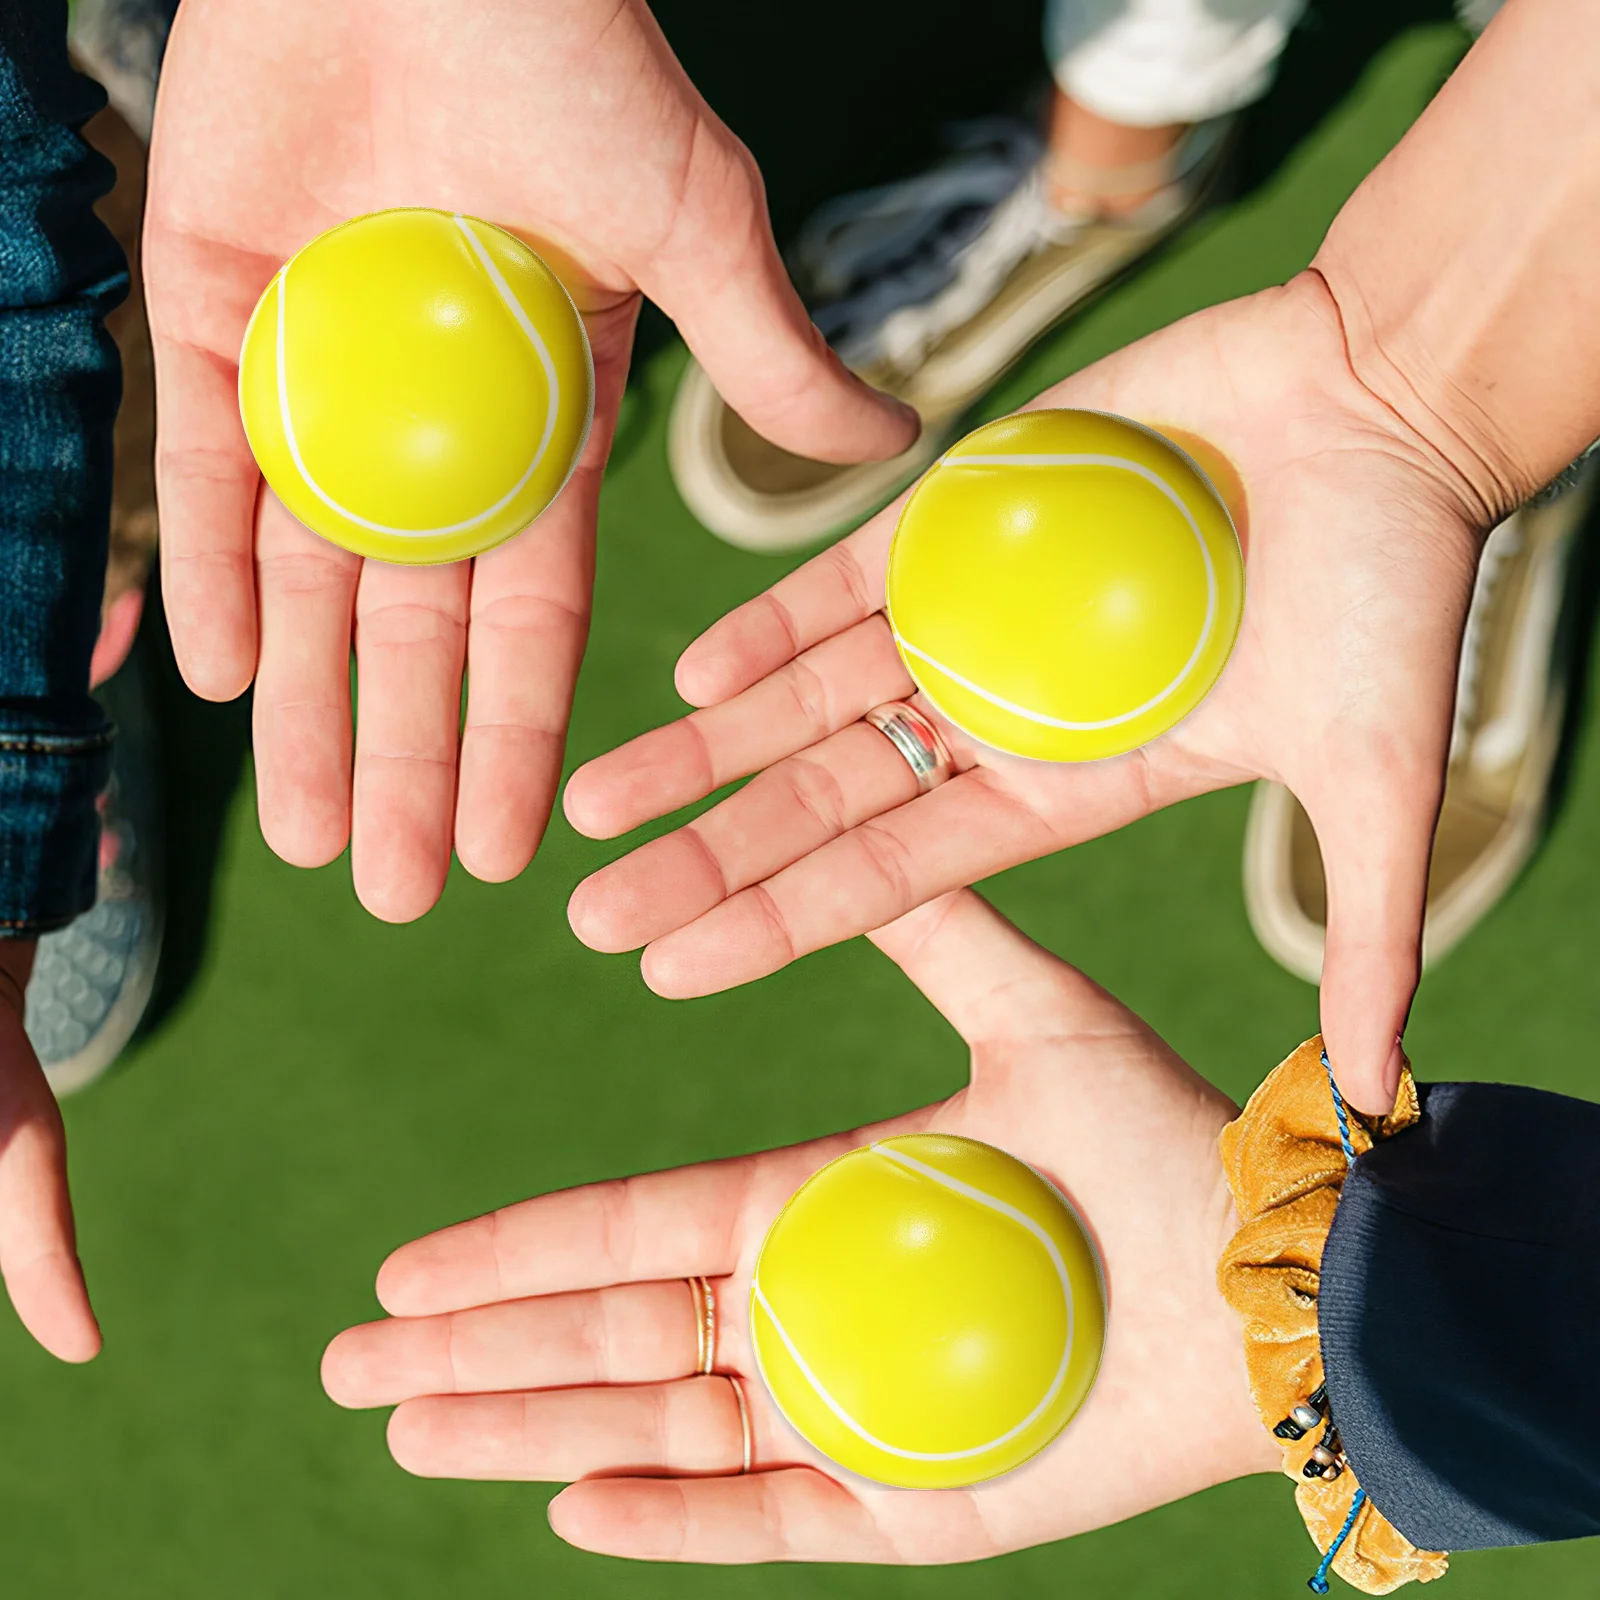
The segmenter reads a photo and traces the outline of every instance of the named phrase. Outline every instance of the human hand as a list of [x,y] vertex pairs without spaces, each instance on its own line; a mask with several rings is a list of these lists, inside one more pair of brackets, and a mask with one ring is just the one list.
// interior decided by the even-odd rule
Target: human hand
[[1246,607],[1234,657],[1208,700],[1172,732],[1123,758],[1061,766],[1005,757],[945,728],[959,774],[924,797],[890,742],[857,720],[873,706],[914,693],[882,613],[887,553],[898,505],[712,627],[679,660],[677,688],[698,710],[590,762],[571,777],[564,804],[574,827],[593,837],[612,837],[755,771],[761,776],[683,828],[638,848],[578,886],[569,916],[583,942],[609,952],[642,946],[645,982],[670,998],[704,994],[758,977],[805,953],[882,924],[945,890],[1084,840],[1200,792],[1263,777],[1285,782],[1307,809],[1322,848],[1329,894],[1322,1028],[1347,1098],[1366,1111],[1390,1107],[1401,1066],[1398,1042],[1416,983],[1429,853],[1445,773],[1459,646],[1487,510],[1448,462],[1351,376],[1334,304],[1313,272],[1284,287],[1194,315],[1048,389],[1035,403],[1113,411],[1153,424],[1199,455],[1234,508],[1247,551]]
[[0,1274],[19,1319],[45,1350],[67,1362],[86,1362],[99,1352],[101,1339],[77,1256],[66,1168],[64,1131],[59,1108],[23,1026],[24,998],[36,948],[32,941],[0,940]]
[[[922,1562],[966,1561],[1111,1523],[1234,1476],[1277,1469],[1278,1453],[1256,1414],[1246,1383],[1241,1324],[1216,1290],[1216,1263],[1236,1224],[1216,1142],[1234,1108],[1106,992],[1026,938],[969,890],[929,904],[872,935],[972,1045],[971,1084],[947,1101],[868,1129],[777,1151],[551,1194],[442,1231],[398,1249],[379,1271],[378,1296],[393,1319],[346,1330],[329,1345],[322,1368],[328,1394],[345,1406],[396,1405],[388,1437],[398,1463],[419,1475],[574,1482],[550,1507],[556,1533],[585,1548],[623,1556],[708,1562],[793,1559]],[[1102,1369],[1088,1401],[1064,1434],[1027,1466],[971,1489],[918,1493],[886,1489],[835,1469],[790,1431],[764,1391],[751,1351],[748,1306],[752,1269],[766,1230],[791,1193],[831,1158],[875,1138],[933,1129],[989,1141],[1030,1163],[1068,1192],[1101,1248],[1112,1305]],[[718,1310],[717,1376],[694,1377],[698,1340],[687,1275],[712,1279]],[[742,1431],[730,1377],[741,1386],[750,1411],[753,1474],[740,1477]],[[1174,1396],[1182,1396],[1185,1435],[1206,1441],[1203,1450],[1168,1449]]]
[[[452,852],[479,878],[509,879],[532,858],[555,794],[571,694],[587,634],[597,496],[623,387],[641,291],[664,306],[728,401],[756,428],[792,450],[830,461],[894,455],[915,435],[914,417],[856,380],[829,353],[783,274],[752,159],[695,92],[641,0],[347,0],[184,0],[166,56],[152,147],[145,269],[160,400],[158,455],[164,596],[178,659],[189,685],[209,699],[233,698],[256,677],[255,742],[261,823],[270,846],[296,865],[325,864],[351,840],[355,890],[369,910],[392,921],[420,916],[439,895]],[[596,362],[596,423],[574,479],[532,531],[470,564],[415,570],[362,561],[306,532],[262,486],[237,414],[237,356],[249,312],[279,264],[315,234],[355,213],[421,204],[477,214],[533,241],[560,271],[586,320]],[[353,765],[349,658],[353,640],[362,691]]]

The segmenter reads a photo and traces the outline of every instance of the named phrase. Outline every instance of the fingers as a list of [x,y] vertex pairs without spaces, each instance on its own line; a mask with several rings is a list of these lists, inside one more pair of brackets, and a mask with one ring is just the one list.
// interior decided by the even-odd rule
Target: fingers
[[1393,1108],[1402,1062],[1401,1037],[1420,974],[1422,931],[1432,839],[1442,788],[1442,771],[1399,760],[1374,784],[1363,784],[1356,769],[1347,772],[1338,792],[1306,800],[1323,858],[1329,900],[1320,1000],[1324,1039],[1341,1091],[1353,1106],[1368,1113],[1384,1113]]
[[642,289],[669,314],[723,399],[758,432],[791,451],[818,460],[841,462],[886,459],[911,447],[921,428],[914,410],[864,384],[837,359],[809,318],[786,273],[773,238],[759,173],[748,152],[706,113],[702,137],[696,139],[671,235],[634,271]]
[[442,890],[451,857],[462,681],[469,600],[470,568],[466,563],[434,568],[401,568],[367,560],[363,566],[356,599],[356,649],[360,689],[352,805],[352,875],[358,898],[372,914],[394,923],[410,920],[429,910]]
[[463,866],[478,878],[501,883],[523,871],[537,850],[555,800],[574,688],[587,637],[593,573],[593,534],[600,474],[598,469],[577,474],[554,506],[524,534],[474,563],[468,642],[468,703],[461,747],[454,841]]
[[323,1385],[332,1399],[350,1408],[392,1405],[415,1397],[571,1387],[587,1384],[638,1384],[682,1378],[694,1371],[698,1354],[696,1309],[687,1284],[680,1279],[505,1302],[427,1317],[390,1319],[347,1330],[332,1341],[323,1359]]
[[578,937],[592,948],[612,952],[638,948],[708,913],[733,894],[760,882],[858,825],[915,797],[918,783],[906,762],[878,730],[857,721],[826,740],[757,775],[748,785],[685,827],[644,845],[581,882],[569,902],[569,920]]
[[788,1560],[891,1561],[904,1558],[879,1529],[871,1512],[844,1485],[811,1468],[799,1467],[732,1477],[663,1481],[640,1478],[598,1478],[574,1484],[554,1499],[548,1515],[556,1535],[584,1550],[634,1559],[710,1563],[745,1563]]
[[394,1316],[426,1316],[495,1302],[631,1282],[680,1278],[695,1274],[721,1276],[733,1270],[758,1172],[771,1168],[779,1176],[805,1154],[787,1150],[779,1156],[718,1162],[593,1185],[536,1198],[442,1230],[397,1249],[380,1268],[376,1287],[382,1306]]
[[64,1361],[81,1362],[94,1358],[102,1341],[77,1256],[66,1170],[64,1133],[59,1111],[18,1018],[9,1005],[0,1001],[0,1274],[20,1321],[46,1350]]
[[573,826],[590,837],[612,837],[702,798],[725,784],[770,765],[860,719],[868,710],[914,689],[882,619],[875,616],[828,639],[768,675],[740,695],[646,734],[580,768],[568,783],[564,808]]
[[869,935],[969,1043],[1093,1030],[1101,1033],[1131,1020],[1125,1009],[1098,985],[1029,938],[970,888],[936,898]]
[[[760,883],[736,893],[696,920],[649,945],[641,962],[644,979],[655,992],[672,999],[719,991],[776,970],[798,956],[889,923],[928,900],[993,873],[1121,826],[1153,808],[1142,758],[1137,756],[1083,765],[1070,792],[1055,786],[1048,804],[1027,785],[1041,781],[1022,764],[1003,763],[963,773],[927,794],[847,831]],[[1170,803],[1176,792],[1153,803]]]
[[350,832],[351,759],[351,698],[350,655],[354,605],[362,560],[313,534],[288,513],[270,491],[263,492],[260,506],[257,547],[260,618],[260,655],[253,714],[259,816],[265,841],[283,859],[302,868],[324,865],[343,851]]
[[853,534],[821,553],[758,597],[729,613],[688,646],[678,662],[675,681],[679,694],[692,705],[708,706],[728,699],[783,666],[788,661],[879,611],[884,603],[888,552],[903,496]]
[[468,703],[461,747],[455,829],[455,850],[465,870],[486,881],[503,882],[522,872],[538,848],[555,799],[575,685],[588,634],[593,585],[598,498],[625,382],[638,301],[631,296],[625,304],[586,319],[595,361],[596,398],[593,425],[579,465],[557,500],[523,535],[478,560],[474,567],[468,640]]
[[[541,836],[556,787],[571,695],[586,633],[593,503],[563,497],[557,526],[543,524],[470,566],[410,570],[361,561],[303,529],[269,493],[263,498],[260,540],[262,654],[254,710],[263,834],[280,856],[299,866],[318,866],[336,857],[351,832],[352,783],[349,649],[356,612],[361,708],[355,767],[353,872],[361,902],[385,920],[404,921],[426,912],[443,888],[453,841],[470,871],[497,882],[516,875],[529,862]],[[470,649],[471,679],[465,730],[458,738],[463,650]]]
[[693,1475],[736,1472],[743,1461],[743,1426],[731,1379],[715,1376],[615,1389],[571,1389],[552,1392],[420,1398],[403,1403],[390,1419],[388,1443],[396,1461],[409,1472],[426,1477],[570,1482],[594,1473],[620,1471]]
[[161,520],[162,593],[176,659],[187,684],[204,699],[229,700],[242,693],[251,681],[257,658],[257,619],[254,590],[253,527],[259,475],[239,421],[236,365],[199,348],[164,337],[152,326],[159,401],[156,471]]

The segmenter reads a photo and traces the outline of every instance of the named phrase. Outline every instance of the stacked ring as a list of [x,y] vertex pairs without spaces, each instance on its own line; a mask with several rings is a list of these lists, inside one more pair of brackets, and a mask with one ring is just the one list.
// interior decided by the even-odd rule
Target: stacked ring
[[739,1472],[747,1475],[752,1469],[753,1453],[753,1443],[751,1417],[742,1385],[737,1378],[727,1375],[738,1407],[741,1431],[742,1461]]
[[693,1276],[686,1279],[694,1306],[696,1325],[697,1349],[695,1372],[700,1375],[711,1375],[715,1369],[717,1322],[716,1297],[708,1279],[702,1276]]
[[[690,1294],[695,1316],[697,1346],[695,1369],[696,1376],[715,1375],[717,1331],[717,1304],[715,1292],[708,1278],[696,1274],[685,1279]],[[741,1382],[732,1374],[722,1374],[730,1386],[739,1413],[741,1442],[741,1463],[737,1470],[741,1473],[751,1472],[753,1453],[753,1437],[750,1413]]]

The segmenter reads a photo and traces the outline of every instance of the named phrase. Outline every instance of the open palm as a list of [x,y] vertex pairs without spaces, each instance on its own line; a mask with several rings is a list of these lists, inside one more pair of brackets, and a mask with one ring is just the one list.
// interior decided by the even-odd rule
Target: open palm
[[1036,404],[1095,408],[1145,420],[1193,448],[1233,501],[1247,551],[1247,601],[1235,656],[1210,698],[1173,732],[1120,759],[1061,766],[1005,757],[947,729],[960,774],[923,797],[890,742],[857,720],[873,706],[914,692],[881,612],[895,507],[717,624],[682,656],[677,686],[698,712],[588,763],[569,781],[566,812],[590,836],[611,837],[755,771],[760,777],[685,827],[641,847],[579,885],[570,910],[575,931],[599,950],[645,947],[643,975],[657,993],[683,998],[751,980],[811,950],[878,926],[950,888],[1103,833],[1181,798],[1262,776],[1285,782],[1309,812],[1327,865],[1329,916],[1322,999],[1324,1032],[1346,1093],[1361,1108],[1388,1109],[1399,1072],[1398,1040],[1416,983],[1429,850],[1443,783],[1460,642],[1485,515],[1453,471],[1351,375],[1335,310],[1319,277],[1309,272],[1286,287],[1199,313],[1110,357],[1041,395]]
[[[160,405],[158,456],[165,599],[179,663],[197,693],[231,698],[256,678],[256,747],[262,827],[270,844],[292,863],[322,864],[352,840],[355,887],[369,909],[392,920],[418,916],[438,896],[454,845],[467,869],[490,880],[514,876],[536,849],[554,796],[571,694],[587,631],[597,494],[623,386],[641,290],[665,306],[733,405],[777,442],[828,460],[892,454],[909,443],[915,420],[853,379],[828,353],[787,282],[771,237],[760,181],[750,157],[700,100],[640,0],[345,0],[185,0],[168,51],[154,131],[145,264]],[[586,454],[566,492],[529,533],[472,564],[413,570],[362,561],[308,534],[262,486],[236,413],[237,355],[250,309],[280,263],[315,234],[354,214],[397,205],[429,205],[479,215],[530,239],[563,275],[586,319],[596,360],[596,421]],[[353,637],[362,691],[353,765],[349,657]],[[462,729],[462,675],[471,683]]]
[[[1234,1109],[1104,990],[1024,937],[969,890],[929,904],[872,936],[972,1044],[971,1084],[947,1101],[875,1127],[779,1151],[547,1195],[403,1246],[381,1268],[377,1290],[392,1319],[351,1329],[332,1341],[322,1368],[329,1394],[346,1406],[396,1405],[388,1436],[398,1462],[419,1475],[575,1482],[551,1506],[555,1531],[582,1547],[633,1557],[730,1562],[787,1559],[935,1562],[973,1559],[1110,1523],[1233,1476],[1276,1467],[1278,1453],[1256,1415],[1246,1385],[1241,1324],[1216,1291],[1216,1262],[1236,1223],[1215,1142]],[[1112,1306],[1103,1365],[1090,1399],[1062,1437],[1026,1467],[973,1489],[914,1493],[885,1489],[834,1469],[792,1433],[766,1395],[752,1359],[747,1308],[753,1264],[766,1230],[792,1191],[832,1157],[871,1139],[930,1128],[985,1140],[1027,1161],[1063,1188],[1096,1233]],[[719,1303],[716,1376],[693,1377],[698,1345],[687,1275],[710,1277]],[[1205,1450],[1166,1449],[1172,1395],[1184,1396],[1185,1426]],[[742,1476],[740,1412],[729,1377],[739,1384],[751,1410],[753,1473]]]

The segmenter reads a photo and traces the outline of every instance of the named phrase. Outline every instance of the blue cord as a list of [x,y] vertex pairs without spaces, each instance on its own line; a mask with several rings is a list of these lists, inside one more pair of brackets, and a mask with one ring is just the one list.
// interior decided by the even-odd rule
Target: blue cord
[[1319,1595],[1329,1593],[1327,1575],[1337,1554],[1350,1534],[1367,1498],[1365,1490],[1358,1488],[1353,1498],[1350,1510],[1341,1529],[1330,1545],[1313,1576],[1308,1582],[1308,1588]]
[[1336,1114],[1342,1148],[1348,1165],[1353,1166],[1356,1159],[1350,1135],[1348,1116],[1344,1100],[1338,1087],[1328,1055],[1324,1048],[1321,1055],[1321,1063],[1326,1072]]
[[[1348,1538],[1367,1499],[1365,1490],[1358,1487],[1343,1525],[1323,1556],[1315,1573],[1308,1582],[1308,1588],[1320,1596],[1330,1591],[1327,1575],[1338,1553]],[[1350,1134],[1347,1108],[1337,1084],[1326,1049],[1321,1053],[1321,1063],[1325,1070],[1336,1114],[1341,1144],[1348,1166],[1353,1166],[1356,1159]]]

